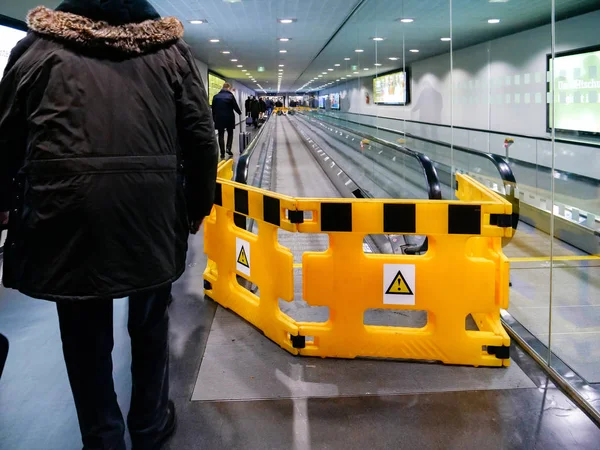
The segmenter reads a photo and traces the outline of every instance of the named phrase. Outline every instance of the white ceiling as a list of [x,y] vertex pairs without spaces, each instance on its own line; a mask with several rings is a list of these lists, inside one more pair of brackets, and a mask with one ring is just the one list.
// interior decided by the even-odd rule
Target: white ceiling
[[[284,65],[281,92],[295,91],[323,72],[328,72],[320,80],[331,82],[348,73],[352,65],[358,65],[361,77],[402,67],[418,60],[449,51],[450,44],[439,41],[441,37],[449,36],[452,27],[453,48],[457,49],[548,23],[551,17],[551,0],[452,0],[452,26],[451,28],[449,0],[242,0],[232,4],[229,0],[149,0],[162,15],[175,15],[186,25],[186,37],[197,58],[207,63],[210,69],[228,78],[235,79],[255,89],[257,85],[248,79],[247,72],[251,73],[262,87],[270,91],[276,90],[280,63]],[[0,14],[22,19],[27,11],[41,2],[50,7],[55,7],[61,2],[56,0],[0,0]],[[558,19],[600,8],[600,0],[555,0]],[[293,18],[298,20],[289,26],[277,23],[279,18]],[[402,17],[415,18],[415,23],[403,24],[396,20]],[[189,20],[204,19],[209,23],[194,26]],[[491,18],[501,19],[500,24],[491,25],[486,22]],[[371,39],[377,35],[386,39],[376,43]],[[282,43],[277,40],[282,37],[290,38],[290,42]],[[220,43],[210,43],[209,39],[220,39]],[[265,67],[265,72],[258,73],[258,67]],[[363,53],[354,53],[357,48],[364,49]],[[390,56],[400,58],[396,61],[389,60]],[[420,53],[409,53],[415,47]],[[286,54],[279,53],[282,48],[288,50]],[[376,61],[383,65],[375,68]],[[346,56],[352,61],[343,61]],[[238,63],[245,67],[237,68]]]

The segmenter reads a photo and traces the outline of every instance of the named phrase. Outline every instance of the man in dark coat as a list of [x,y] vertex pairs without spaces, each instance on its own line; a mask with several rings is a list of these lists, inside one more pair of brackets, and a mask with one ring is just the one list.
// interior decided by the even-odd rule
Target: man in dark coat
[[29,34],[13,49],[0,86],[0,218],[9,228],[4,254],[3,284],[32,297],[56,302],[64,354],[85,449],[125,449],[124,421],[117,402],[112,379],[113,298],[130,297],[128,326],[132,348],[132,400],[127,421],[134,449],[155,449],[175,431],[175,408],[169,399],[168,364],[168,300],[172,284],[185,270],[188,234],[197,232],[204,217],[210,213],[214,198],[217,158],[216,139],[206,93],[189,47],[182,41],[183,26],[176,18],[162,18],[146,0],[66,0],[54,11],[39,6],[28,14]]
[[260,117],[263,118],[266,111],[267,110],[266,103],[262,97],[259,100],[259,105]]
[[[234,95],[231,91],[232,86],[228,83],[225,83],[221,91],[213,97],[212,108],[215,127],[218,131],[218,135],[221,159],[225,157],[225,152],[232,157],[233,154],[231,150],[233,145],[234,129],[236,125],[235,117],[235,113],[242,114]],[[224,135],[227,129],[227,145],[225,148]]]
[[258,128],[258,119],[260,115],[260,106],[259,101],[255,98],[253,98],[250,105],[250,114],[253,120],[253,124],[255,129]]
[[253,97],[252,96],[248,96],[245,101],[245,114],[246,116],[250,116],[250,108]]

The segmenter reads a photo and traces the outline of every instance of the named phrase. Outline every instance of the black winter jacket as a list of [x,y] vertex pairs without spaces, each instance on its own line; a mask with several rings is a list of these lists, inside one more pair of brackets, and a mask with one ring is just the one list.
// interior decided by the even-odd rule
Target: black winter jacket
[[184,271],[190,220],[202,218],[210,213],[214,198],[217,158],[215,135],[206,93],[188,46],[182,41],[183,27],[176,18],[161,18],[145,0],[131,0],[121,9],[107,10],[114,2],[68,0],[56,12],[40,6],[28,15],[29,34],[13,51],[0,86],[0,211],[10,210],[9,231],[5,247],[3,284],[33,297],[57,301],[121,297],[174,282]]
[[235,116],[234,112],[241,115],[242,113],[233,94],[229,91],[224,89],[213,97],[212,107],[214,123],[216,129],[231,129],[235,128],[236,124]]
[[250,107],[250,111],[251,117],[255,118],[255,119],[259,117],[260,113],[260,104],[258,100],[254,99],[251,102]]

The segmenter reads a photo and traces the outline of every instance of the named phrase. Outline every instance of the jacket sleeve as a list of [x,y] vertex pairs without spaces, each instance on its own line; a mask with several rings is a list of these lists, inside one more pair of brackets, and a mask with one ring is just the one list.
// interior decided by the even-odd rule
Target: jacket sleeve
[[15,65],[19,59],[32,44],[34,36],[30,34],[18,43],[11,53],[0,84],[0,211],[7,211],[11,209],[14,203],[13,180],[23,164],[26,146],[27,126],[24,106],[19,97],[21,78],[20,72]]
[[184,169],[188,215],[190,220],[198,220],[210,214],[214,201],[216,182],[218,155],[213,119],[206,92],[202,80],[191,55],[189,47],[181,42],[178,46],[187,62],[182,69],[181,89],[177,96],[177,122]]
[[233,104],[234,110],[238,115],[242,115],[242,113],[235,97],[234,95],[233,97]]

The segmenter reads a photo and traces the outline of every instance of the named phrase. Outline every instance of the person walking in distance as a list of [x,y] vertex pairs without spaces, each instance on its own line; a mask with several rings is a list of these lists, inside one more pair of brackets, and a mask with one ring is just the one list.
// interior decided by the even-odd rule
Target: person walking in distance
[[258,100],[254,97],[251,102],[250,107],[250,113],[253,120],[253,124],[255,129],[258,128],[258,121],[260,114],[260,105]]
[[[218,154],[212,118],[205,89],[189,46],[182,40],[184,28],[177,18],[162,18],[146,0],[65,0],[55,11],[40,6],[28,14],[29,34],[13,49],[0,85],[0,219],[9,225],[4,254],[3,285],[35,298],[56,302],[65,363],[75,403],[84,449],[125,450],[125,423],[116,398],[112,376],[113,322],[113,299],[129,297],[128,329],[132,348],[132,396],[127,422],[134,450],[158,449],[175,430],[175,407],[169,396],[168,301],[172,283],[184,273],[189,233],[196,234],[213,205]],[[59,443],[48,442],[48,447],[56,448]]]
[[[220,155],[222,159],[225,158],[225,152],[229,155],[233,157],[232,148],[234,133],[234,129],[236,125],[235,114],[243,115],[231,90],[232,86],[228,83],[225,83],[221,91],[213,97],[212,108],[215,127],[218,131],[218,137],[220,149]],[[227,145],[225,148],[224,135],[227,129]]]
[[272,113],[274,106],[274,104],[271,98],[267,98],[266,102],[265,100],[266,105],[267,117],[270,117]]
[[259,104],[260,118],[263,119],[267,110],[266,103],[262,97],[259,100]]
[[250,108],[252,101],[253,96],[248,96],[245,101],[245,107],[244,111],[247,118],[248,117],[250,116]]

